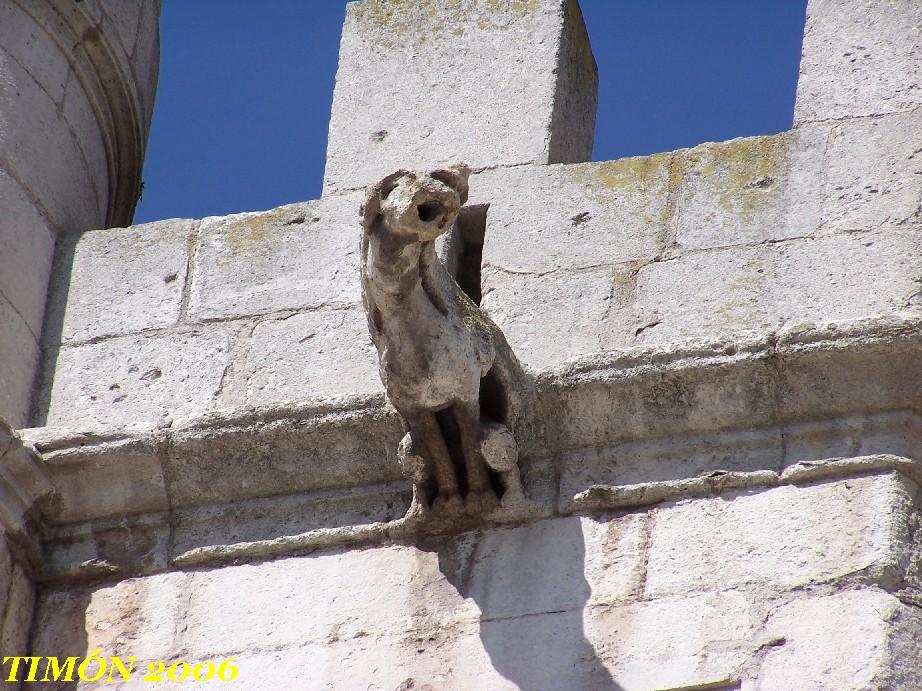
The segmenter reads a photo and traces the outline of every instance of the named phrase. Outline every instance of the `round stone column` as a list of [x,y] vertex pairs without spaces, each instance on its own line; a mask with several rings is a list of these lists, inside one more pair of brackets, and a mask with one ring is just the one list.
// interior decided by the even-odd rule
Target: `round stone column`
[[60,234],[130,224],[140,190],[142,166],[156,87],[159,59],[159,0],[0,0],[0,414],[14,426],[27,426],[33,384],[39,361],[39,346],[56,237]]

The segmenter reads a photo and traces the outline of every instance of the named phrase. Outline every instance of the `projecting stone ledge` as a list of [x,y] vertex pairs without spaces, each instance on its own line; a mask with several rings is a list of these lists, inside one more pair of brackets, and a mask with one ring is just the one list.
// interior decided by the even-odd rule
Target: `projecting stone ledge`
[[[922,384],[922,324],[916,319],[862,322],[792,330],[761,339],[703,342],[681,349],[640,348],[582,360],[538,378],[535,409],[523,431],[520,450],[523,486],[532,505],[529,514],[498,514],[492,522],[533,520],[541,516],[603,511],[736,490],[815,482],[837,477],[896,471],[919,482],[922,434],[917,392]],[[183,420],[152,434],[82,434],[47,427],[24,431],[36,446],[55,488],[55,501],[46,508],[48,561],[46,579],[69,578],[166,569],[172,564],[208,563],[298,552],[334,545],[407,538],[420,532],[399,523],[410,502],[410,487],[400,475],[394,452],[403,433],[397,415],[377,396],[234,410]],[[126,551],[121,531],[129,524],[139,553]]]

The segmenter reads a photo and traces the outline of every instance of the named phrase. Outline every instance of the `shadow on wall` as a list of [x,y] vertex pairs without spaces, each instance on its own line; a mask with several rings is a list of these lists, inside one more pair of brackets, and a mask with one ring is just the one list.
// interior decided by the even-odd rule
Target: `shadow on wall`
[[46,426],[48,417],[50,390],[56,372],[58,356],[63,333],[64,320],[70,288],[77,242],[81,236],[80,232],[59,237],[56,244],[41,339],[41,358],[33,389],[30,425],[35,426]]
[[495,670],[523,691],[563,690],[622,691],[603,664],[584,630],[584,611],[592,591],[585,577],[585,543],[579,517],[543,521],[520,527],[462,535],[440,544],[435,550],[438,554],[440,571],[464,598],[473,598],[480,610],[480,638]]

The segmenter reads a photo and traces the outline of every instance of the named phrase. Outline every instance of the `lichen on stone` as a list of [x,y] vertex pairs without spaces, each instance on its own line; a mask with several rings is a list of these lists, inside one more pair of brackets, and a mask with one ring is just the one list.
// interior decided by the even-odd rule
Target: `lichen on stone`
[[390,48],[410,42],[427,43],[439,34],[463,35],[471,26],[486,31],[503,30],[513,23],[532,15],[540,9],[540,0],[365,0],[350,7],[350,13],[359,21],[384,30],[376,33],[376,40],[385,48]]
[[747,222],[752,222],[767,206],[784,175],[791,139],[790,133],[777,135],[742,138],[719,144],[707,143],[689,150],[685,155],[690,169],[707,180],[716,192],[718,205],[724,211],[731,214],[738,214]]

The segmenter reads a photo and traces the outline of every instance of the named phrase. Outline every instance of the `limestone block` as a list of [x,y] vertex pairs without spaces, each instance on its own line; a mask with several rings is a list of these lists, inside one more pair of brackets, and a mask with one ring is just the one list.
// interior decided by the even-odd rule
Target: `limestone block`
[[476,168],[531,163],[580,162],[590,158],[595,117],[597,73],[579,7],[575,0],[518,0],[504,4],[486,0],[450,4],[428,0],[394,4],[385,0],[368,0],[347,5],[331,119],[323,194],[365,186],[397,168],[425,168],[461,160]]
[[384,392],[378,372],[377,355],[371,342],[364,312],[360,309],[332,310],[325,309],[295,315],[286,319],[260,322],[253,331],[245,369],[247,379],[246,402],[255,404],[329,396]]
[[341,400],[317,414],[295,413],[298,424],[292,425],[283,404],[274,410],[283,413],[276,418],[270,413],[267,419],[259,417],[247,424],[234,418],[223,424],[211,418],[173,426],[171,452],[165,462],[167,477],[172,479],[168,487],[172,507],[220,503],[246,498],[363,486],[402,481],[395,455],[403,431],[395,414],[382,409],[353,411]]
[[681,249],[699,249],[804,236],[815,232],[819,224],[822,172],[826,133],[824,129],[812,128],[770,136],[739,139],[717,144],[703,144],[676,156],[684,171],[676,208],[676,242]]
[[62,346],[49,352],[49,377],[41,398],[46,425],[99,429],[125,428],[152,429],[167,419],[201,414],[211,409],[220,390],[229,358],[231,339],[225,330],[218,328],[152,336],[129,336],[75,346]]
[[918,688],[920,679],[917,663],[918,638],[922,630],[922,617],[916,608],[903,604],[891,594],[872,590],[848,591],[825,597],[808,597],[785,604],[772,612],[765,627],[770,637],[784,643],[772,647],[767,654],[752,688],[765,691],[788,688],[806,691],[823,691],[831,689],[846,691],[877,688],[904,691]]
[[741,666],[758,642],[756,630],[762,614],[761,609],[742,593],[731,590],[671,599],[667,598],[615,607],[593,609],[586,613],[586,635],[606,661],[612,676],[624,689],[733,688]]
[[278,208],[271,211],[205,219],[201,224],[199,249],[195,259],[190,307],[190,314],[197,319],[213,319],[309,307],[329,306],[340,307],[360,304],[358,256],[360,235],[359,209],[364,195],[352,194]]
[[918,222],[922,213],[922,153],[918,144],[922,136],[922,110],[911,113],[868,119],[842,121],[833,127],[829,149],[823,205],[823,228],[830,230],[864,230],[908,222]]
[[913,299],[920,291],[919,278],[922,273],[922,237],[917,226],[886,227],[875,233],[838,235],[774,246],[776,266],[769,291],[764,297],[766,308],[774,301],[772,320],[775,324],[817,323],[889,315],[913,308]]
[[912,228],[890,228],[876,233],[839,235],[752,247],[697,253],[645,266],[638,272],[635,307],[642,323],[651,324],[638,336],[641,343],[660,343],[702,335],[724,336],[755,330],[773,330],[783,326],[807,322],[817,323],[892,314],[910,307],[910,299],[919,291],[916,279],[921,270],[918,231]]
[[0,415],[7,419],[15,428],[28,426],[33,382],[39,363],[39,346],[33,334],[17,312],[5,297],[0,295],[0,375]]
[[62,238],[57,256],[49,305],[47,342],[77,342],[171,326],[179,320],[187,269],[188,246],[193,230],[192,221],[170,220],[123,228],[97,230]]
[[23,11],[15,2],[5,2],[0,5],[0,45],[5,52],[22,66],[55,103],[61,104],[70,68],[68,59],[48,32],[44,31],[28,13]]
[[54,232],[38,211],[24,190],[5,172],[0,169],[0,206],[3,210],[3,217],[0,223],[0,292],[13,306],[29,327],[30,331],[37,336],[41,333],[45,310],[45,303],[55,241]]
[[720,336],[752,330],[768,329],[773,327],[772,303],[764,304],[770,293],[774,257],[772,247],[757,246],[688,254],[666,261],[652,263],[640,269],[636,277],[636,302],[634,308],[644,329],[636,333],[638,343],[665,342],[709,334]]
[[899,0],[809,0],[795,110],[795,124],[818,120],[872,115],[909,110],[922,104],[922,83],[919,76],[922,65],[922,7],[918,3]]
[[[309,557],[282,559],[263,564],[245,565],[194,574],[189,585],[189,598],[180,643],[190,654],[204,657],[267,646],[284,647],[387,633],[398,634],[415,629],[428,630],[460,620],[476,620],[478,613],[473,603],[463,599],[440,571],[438,554],[413,547],[393,546],[356,551],[336,550]],[[292,606],[296,602],[308,603],[309,616],[303,606]]]
[[32,649],[48,655],[85,655],[98,647],[103,655],[137,656],[141,659],[166,659],[178,653],[176,632],[182,625],[192,575],[178,572],[124,580],[114,584],[93,586],[86,588],[70,587],[47,588],[39,597],[32,640]]
[[27,651],[35,597],[34,586],[30,578],[19,564],[14,563],[12,569],[12,576],[0,633],[0,648],[3,652],[3,656],[25,655]]
[[[85,192],[95,194],[100,208],[105,209],[109,207],[109,179],[108,156],[102,132],[99,127],[97,118],[83,85],[75,76],[67,82],[62,109],[62,115],[70,129],[80,134],[77,144],[87,164],[93,186]],[[82,228],[74,230],[85,230],[102,227],[105,223],[101,222],[89,228]]]
[[474,599],[480,609],[482,621],[515,618],[550,612],[580,610],[589,603],[610,603],[629,599],[642,586],[643,574],[645,516],[635,515],[621,518],[595,519],[577,517],[547,520],[515,528],[491,530],[485,533],[471,545],[469,541],[459,540],[459,547],[467,546],[471,553],[466,596]]
[[[0,102],[16,105],[3,109],[0,120],[0,159],[4,159],[30,193],[40,200],[58,231],[80,230],[103,225],[105,218],[105,209],[99,208],[97,196],[86,191],[93,189],[92,177],[73,134],[64,121],[60,106],[38,85],[24,68],[4,51],[0,50]],[[54,160],[56,165],[50,168],[40,162]]]
[[664,248],[668,217],[667,202],[671,185],[676,183],[671,154],[622,159],[608,162],[489,170],[471,177],[471,197],[467,205],[489,204],[482,259],[485,267],[493,267],[511,272],[540,274],[561,269],[578,269],[635,260],[650,260]]
[[[50,522],[69,523],[87,515],[103,516],[123,514],[125,507],[131,507],[131,513],[162,511],[169,509],[162,469],[156,445],[146,440],[134,442],[114,442],[106,446],[105,451],[73,460],[67,452],[55,453],[45,467],[56,489],[54,508],[45,514]],[[105,487],[101,486],[98,477],[105,477]]]
[[483,298],[481,306],[502,330],[515,354],[526,367],[536,370],[559,364],[572,357],[593,353],[628,343],[630,338],[624,335],[629,329],[621,320],[631,319],[616,307],[620,288],[631,287],[633,276],[604,267],[576,272],[563,272],[539,276],[516,275],[494,270],[485,271],[483,279]]
[[[352,623],[322,642],[296,643],[279,649],[265,644],[247,647],[235,661],[247,689],[273,689],[295,678],[303,689],[351,688],[465,690],[475,688],[510,690],[698,688],[731,687],[738,678],[737,670],[750,654],[757,623],[751,605],[738,593],[731,592],[613,607],[550,613],[480,622],[472,621],[447,622],[396,635],[380,630],[363,630],[360,636],[352,633]],[[280,626],[273,639],[284,633]]]
[[790,589],[861,573],[870,581],[884,586],[898,583],[908,559],[910,518],[914,488],[899,475],[891,474],[802,486],[786,486],[755,493],[735,493],[712,499],[685,500],[657,511],[653,522],[645,594],[652,598],[698,590],[765,587]]

